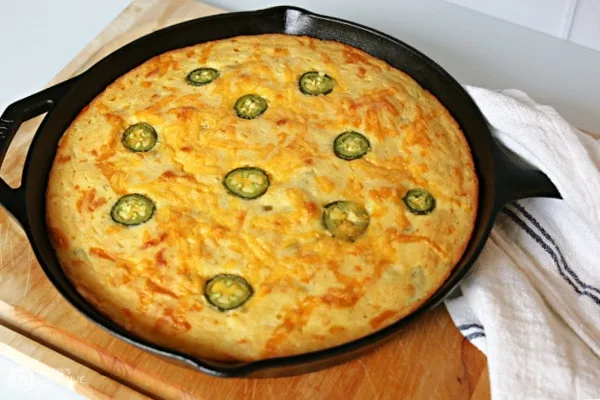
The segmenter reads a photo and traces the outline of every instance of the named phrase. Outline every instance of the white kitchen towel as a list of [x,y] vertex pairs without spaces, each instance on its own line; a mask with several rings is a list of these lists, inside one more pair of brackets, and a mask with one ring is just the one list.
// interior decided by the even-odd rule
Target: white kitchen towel
[[474,273],[460,285],[462,295],[446,302],[451,317],[464,336],[487,355],[492,399],[600,399],[600,140],[573,127],[553,109],[536,103],[524,93],[516,90],[494,91],[466,86],[469,92],[493,128],[493,134],[512,150],[541,170],[551,179],[564,200],[540,198],[520,200],[507,205],[500,213],[490,237],[476,263]]

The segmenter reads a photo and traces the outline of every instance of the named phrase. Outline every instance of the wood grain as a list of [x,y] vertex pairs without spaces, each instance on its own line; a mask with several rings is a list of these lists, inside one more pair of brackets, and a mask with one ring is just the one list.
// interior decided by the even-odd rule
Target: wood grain
[[[144,395],[168,399],[282,399],[399,399],[489,399],[489,385],[485,356],[464,339],[442,307],[428,313],[389,342],[367,355],[337,367],[295,377],[272,379],[224,379],[212,378],[132,347],[91,324],[65,301],[47,279],[34,257],[23,232],[4,210],[0,208],[0,326],[0,352],[54,379],[61,380],[57,370],[70,368],[86,379],[71,388],[91,398],[137,398]],[[51,83],[57,83],[84,70],[107,54],[126,43],[146,33],[180,21],[217,13],[222,11],[191,0],[136,0],[70,63],[57,76]],[[13,187],[18,185],[27,148],[41,119],[37,118],[22,125],[0,173]]]
[[[18,363],[36,372],[49,378],[67,388],[87,396],[97,398],[113,398],[120,397],[135,400],[147,397],[107,377],[28,338],[12,330],[0,325],[0,353]],[[36,384],[32,379],[31,384]]]

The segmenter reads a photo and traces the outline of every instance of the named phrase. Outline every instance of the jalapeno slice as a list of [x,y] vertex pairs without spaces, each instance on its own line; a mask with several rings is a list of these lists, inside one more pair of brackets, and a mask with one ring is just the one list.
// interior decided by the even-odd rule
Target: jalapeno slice
[[156,131],[150,124],[143,122],[129,126],[123,133],[121,139],[123,146],[129,150],[135,152],[146,152],[152,149],[156,145],[158,136]]
[[220,311],[228,311],[242,306],[253,294],[253,288],[244,278],[238,275],[230,274],[219,274],[206,281],[204,288],[204,294],[208,302]]
[[122,196],[112,207],[110,214],[114,222],[129,226],[138,225],[147,222],[153,215],[156,209],[155,203],[145,195],[135,193]]
[[254,94],[248,94],[239,98],[236,102],[234,106],[235,111],[237,116],[244,119],[253,119],[258,117],[264,113],[268,109],[268,104],[266,99],[258,95]]
[[202,86],[207,84],[215,80],[219,75],[219,71],[213,68],[209,68],[203,67],[204,68],[199,68],[192,71],[187,75],[186,79],[187,83],[193,86]]
[[224,177],[223,182],[224,186],[231,194],[247,200],[255,199],[263,195],[267,191],[270,184],[269,178],[265,171],[256,167],[241,167],[231,171]]
[[346,131],[337,136],[333,146],[335,155],[339,158],[346,160],[354,160],[363,157],[371,148],[369,140],[363,134],[353,131]]
[[425,215],[431,213],[435,209],[436,203],[435,198],[425,189],[416,188],[408,191],[402,199],[405,204],[411,213],[418,215]]
[[310,71],[304,73],[299,80],[299,88],[302,93],[308,95],[316,96],[321,95],[326,95],[332,92],[334,85],[334,79],[327,74],[315,71]]
[[364,207],[356,202],[348,201],[336,201],[326,205],[323,212],[322,219],[324,227],[335,237],[343,240],[353,242],[365,232],[370,222],[370,216]]

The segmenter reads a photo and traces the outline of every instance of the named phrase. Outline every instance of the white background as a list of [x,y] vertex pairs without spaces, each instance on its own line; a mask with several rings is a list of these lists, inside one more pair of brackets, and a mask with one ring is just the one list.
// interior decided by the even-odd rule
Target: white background
[[600,0],[594,0],[456,0],[446,0],[454,3],[509,21],[585,46],[595,49],[600,51]]
[[[267,0],[207,0],[211,4],[232,10],[261,8],[278,4],[291,3],[321,13],[343,17],[374,27],[406,41],[429,55],[463,83],[496,88],[514,87],[525,90],[537,100],[555,107],[577,126],[600,132],[600,52],[591,49],[600,49],[600,0],[448,0],[479,10],[473,11],[439,0],[369,0],[328,1],[324,0],[271,1]],[[128,4],[129,0],[99,0],[95,1],[73,0],[0,0],[0,112],[13,101],[39,90],[57,73]],[[0,357],[0,399],[37,399],[52,398],[71,399],[79,396],[50,382],[37,374],[29,375],[13,363]],[[481,12],[514,22],[529,28],[511,24],[485,15]],[[25,391],[17,389],[26,382]]]

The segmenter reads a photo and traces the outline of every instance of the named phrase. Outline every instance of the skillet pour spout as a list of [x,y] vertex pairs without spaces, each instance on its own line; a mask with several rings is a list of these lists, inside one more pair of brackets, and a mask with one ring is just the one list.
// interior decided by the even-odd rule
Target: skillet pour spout
[[[507,202],[525,197],[536,196],[560,197],[557,190],[544,174],[526,165],[494,140],[483,116],[473,101],[459,83],[427,56],[405,43],[381,32],[352,22],[317,14],[295,7],[282,6],[255,11],[224,14],[192,20],[154,32],[134,41],[112,53],[80,75],[14,103],[5,110],[0,119],[0,166],[3,161],[11,141],[22,123],[36,116],[48,112],[34,137],[25,162],[21,187],[13,189],[0,178],[0,203],[19,222],[26,233],[36,256],[47,277],[68,302],[95,324],[129,343],[151,352],[185,364],[202,372],[219,377],[268,377],[293,375],[314,371],[341,363],[356,357],[389,339],[401,329],[426,311],[442,302],[468,273],[486,241],[497,213]],[[84,107],[116,79],[151,58],[168,51],[200,43],[244,35],[270,34],[304,35],[320,39],[338,41],[360,49],[407,73],[441,102],[459,124],[471,148],[480,188],[477,217],[471,239],[461,259],[445,283],[416,311],[399,321],[360,339],[317,352],[240,364],[225,364],[201,359],[157,345],[132,334],[110,320],[84,300],[67,278],[58,261],[50,241],[45,219],[45,195],[50,171],[60,138]]]

